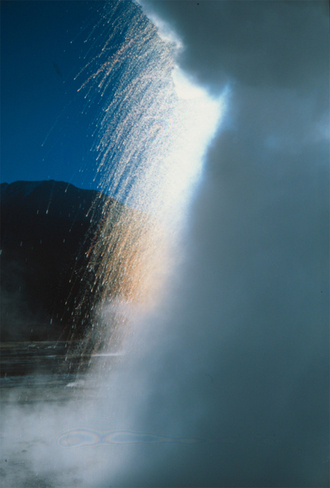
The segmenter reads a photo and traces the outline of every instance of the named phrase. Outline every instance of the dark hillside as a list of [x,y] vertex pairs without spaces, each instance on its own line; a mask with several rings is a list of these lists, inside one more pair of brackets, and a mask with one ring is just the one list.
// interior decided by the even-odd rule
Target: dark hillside
[[113,200],[97,191],[79,189],[68,183],[52,181],[31,182],[19,181],[13,184],[1,184],[1,340],[6,341],[66,340],[69,336],[73,324],[77,337],[82,336],[84,327],[88,326],[88,321],[84,323],[83,317],[88,317],[90,304],[86,298],[79,318],[75,318],[75,303],[78,296],[83,294],[82,289],[95,279],[91,272],[88,277],[86,253],[90,247],[102,219],[102,209],[105,203],[112,204]]

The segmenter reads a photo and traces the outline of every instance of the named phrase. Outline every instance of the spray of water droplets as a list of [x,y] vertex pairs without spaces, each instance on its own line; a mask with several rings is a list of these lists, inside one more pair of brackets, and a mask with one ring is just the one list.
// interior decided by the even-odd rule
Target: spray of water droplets
[[[102,192],[114,198],[100,197],[91,210],[91,221],[95,212],[101,215],[88,255],[89,262],[86,272],[85,292],[79,297],[76,309],[77,316],[85,311],[86,300],[90,303],[89,315],[93,317],[93,328],[88,337],[94,348],[111,339],[112,344],[121,342],[127,316],[122,312],[122,303],[128,306],[148,307],[156,301],[165,277],[170,267],[173,238],[182,223],[192,190],[200,174],[205,146],[214,132],[221,110],[221,104],[212,100],[201,90],[192,88],[187,79],[185,92],[189,96],[182,96],[182,77],[175,64],[177,45],[161,39],[155,26],[135,3],[118,0],[103,7],[99,23],[91,35],[95,37],[88,54],[91,59],[77,77],[83,80],[80,89],[89,105],[97,103],[98,113],[94,125],[92,150],[95,154],[97,165],[95,180]],[[110,322],[105,325],[98,313],[110,300],[113,305]],[[121,310],[118,315],[118,302]]]

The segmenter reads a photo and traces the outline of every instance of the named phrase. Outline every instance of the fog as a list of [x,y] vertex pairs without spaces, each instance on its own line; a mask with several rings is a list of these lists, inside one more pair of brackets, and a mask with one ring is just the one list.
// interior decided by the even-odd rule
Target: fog
[[[328,326],[329,92],[329,19],[327,2],[198,2],[175,1],[143,2],[143,7],[164,33],[173,30],[183,47],[176,61],[191,78],[218,96],[229,82],[230,94],[224,120],[206,155],[203,174],[190,207],[188,225],[181,238],[175,267],[170,276],[159,307],[148,314],[130,314],[130,333],[123,352],[110,364],[101,362],[82,383],[66,390],[62,401],[22,402],[15,388],[2,406],[2,471],[6,476],[6,487],[72,487],[101,488],[118,486],[143,487],[327,487],[329,482],[329,336]],[[108,436],[113,432],[128,432],[124,438]]]

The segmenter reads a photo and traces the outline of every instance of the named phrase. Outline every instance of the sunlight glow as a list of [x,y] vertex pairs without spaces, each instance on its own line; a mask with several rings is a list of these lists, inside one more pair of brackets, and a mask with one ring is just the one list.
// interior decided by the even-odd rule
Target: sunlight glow
[[162,221],[172,222],[179,222],[184,216],[195,186],[197,184],[203,168],[204,159],[207,149],[219,126],[225,107],[227,93],[226,89],[219,99],[211,98],[206,91],[191,82],[181,69],[176,66],[172,73],[177,100],[177,105],[176,109],[179,115],[176,117],[177,123],[169,135],[171,139],[170,148],[165,157],[161,163],[164,169],[164,176],[158,188],[158,193],[161,197],[161,203],[166,202],[162,209],[157,208],[156,212]]
[[181,69],[177,65],[172,72],[172,76],[176,92],[179,98],[183,99],[187,99],[206,98],[207,96],[204,90],[200,87],[191,82]]

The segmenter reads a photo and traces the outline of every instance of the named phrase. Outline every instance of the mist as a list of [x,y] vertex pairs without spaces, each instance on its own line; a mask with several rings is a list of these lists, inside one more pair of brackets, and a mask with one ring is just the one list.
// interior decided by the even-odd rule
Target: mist
[[[88,488],[129,487],[326,487],[329,483],[329,287],[328,260],[329,238],[329,16],[327,2],[200,2],[175,1],[143,2],[142,7],[159,28],[161,37],[171,33],[183,45],[176,61],[189,78],[216,97],[229,85],[227,105],[220,127],[205,153],[203,170],[186,217],[187,224],[174,250],[173,265],[157,308],[145,313],[123,307],[130,327],[120,356],[99,362],[81,382],[67,388],[60,400],[22,402],[22,391],[28,398],[29,386],[9,392],[2,406],[2,474],[6,476],[6,487],[84,487]],[[103,321],[111,311],[111,307],[103,310]]]

